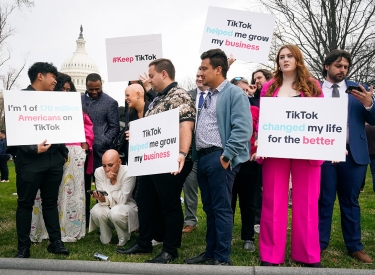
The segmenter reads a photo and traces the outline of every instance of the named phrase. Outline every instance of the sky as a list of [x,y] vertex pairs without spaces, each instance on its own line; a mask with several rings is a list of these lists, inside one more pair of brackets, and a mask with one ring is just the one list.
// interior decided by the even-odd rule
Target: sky
[[[25,88],[29,83],[26,70],[34,63],[40,61],[51,62],[59,69],[64,60],[71,56],[76,48],[76,40],[79,35],[81,23],[83,27],[83,35],[86,42],[86,50],[89,55],[97,64],[101,75],[105,81],[104,90],[119,102],[119,105],[124,105],[124,91],[128,82],[108,82],[105,41],[106,38],[132,36],[162,33],[163,53],[164,57],[172,60],[176,69],[176,80],[180,81],[189,77],[195,79],[195,74],[200,62],[200,55],[199,50],[207,13],[208,7],[212,6],[257,12],[261,12],[261,6],[253,3],[249,0],[180,0],[163,0],[159,1],[145,0],[130,1],[126,0],[108,0],[104,1],[76,0],[53,1],[49,0],[35,0],[34,7],[15,12],[8,18],[10,25],[16,29],[15,35],[9,38],[7,42],[12,51],[12,59],[7,65],[20,66],[24,57],[28,55],[27,64],[19,79],[20,88]],[[252,70],[259,64],[250,64],[246,62],[237,61],[231,67],[228,73],[228,79],[239,76],[250,78]],[[12,0],[0,0],[8,3]]]

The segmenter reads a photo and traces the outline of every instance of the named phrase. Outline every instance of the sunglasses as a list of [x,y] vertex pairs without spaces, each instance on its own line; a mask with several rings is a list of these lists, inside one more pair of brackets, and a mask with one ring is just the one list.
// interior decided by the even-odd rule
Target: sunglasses
[[[246,78],[242,77],[236,77],[231,81],[235,80],[233,81],[239,82],[239,81],[249,84],[248,80]],[[234,83],[235,85],[238,83]]]

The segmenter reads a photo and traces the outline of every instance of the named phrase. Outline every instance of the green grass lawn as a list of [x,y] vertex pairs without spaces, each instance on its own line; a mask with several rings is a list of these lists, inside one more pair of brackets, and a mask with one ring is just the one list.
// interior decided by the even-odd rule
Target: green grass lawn
[[[132,262],[142,262],[155,256],[160,252],[161,246],[154,247],[154,252],[150,255],[134,255],[128,256],[115,254],[117,239],[115,233],[111,245],[102,245],[96,231],[87,234],[85,238],[75,243],[66,243],[65,246],[72,252],[68,257],[51,254],[46,251],[49,242],[46,240],[31,247],[31,258],[52,259],[89,260],[94,260],[93,254],[96,252],[109,256],[111,261]],[[17,251],[17,238],[15,226],[15,213],[17,205],[17,196],[11,195],[16,192],[14,167],[13,162],[9,161],[10,178],[10,183],[0,183],[0,230],[1,242],[0,257],[13,257]],[[333,222],[331,240],[330,245],[322,257],[322,263],[324,267],[342,268],[375,269],[375,265],[365,265],[351,258],[348,254],[344,244],[341,231],[339,207],[336,202]],[[362,217],[362,240],[366,252],[375,260],[375,194],[372,190],[371,174],[368,172],[365,189],[365,192],[360,194],[360,201]],[[192,233],[187,235],[183,235],[181,248],[179,250],[179,258],[173,262],[183,264],[183,259],[189,257],[194,256],[204,251],[205,247],[205,216],[200,202],[198,213],[199,224],[196,230]],[[259,265],[258,234],[255,241],[257,246],[256,252],[250,253],[243,250],[240,235],[241,222],[239,211],[236,211],[231,260],[235,266],[248,266]],[[289,238],[287,249],[285,262],[283,266],[298,266],[290,257],[290,240]],[[136,235],[133,234],[130,243],[134,242]],[[96,201],[92,201],[92,206],[95,202]]]

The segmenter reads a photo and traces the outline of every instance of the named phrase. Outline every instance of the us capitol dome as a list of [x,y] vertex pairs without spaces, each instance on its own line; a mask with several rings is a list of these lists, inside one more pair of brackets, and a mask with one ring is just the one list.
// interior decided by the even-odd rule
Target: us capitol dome
[[85,81],[88,74],[93,73],[99,73],[98,67],[92,58],[90,58],[85,49],[86,42],[83,37],[83,29],[81,24],[79,38],[76,40],[77,46],[76,50],[71,57],[67,58],[63,63],[60,69],[60,72],[64,73],[71,76],[73,82],[78,92],[84,93],[86,89]]

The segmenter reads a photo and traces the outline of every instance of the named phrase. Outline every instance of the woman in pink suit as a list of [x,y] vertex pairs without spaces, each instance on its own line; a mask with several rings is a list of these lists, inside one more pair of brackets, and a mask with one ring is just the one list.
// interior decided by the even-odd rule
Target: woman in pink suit
[[[324,161],[280,158],[265,158],[262,165],[263,177],[263,196],[260,232],[260,250],[261,266],[271,266],[283,263],[285,255],[288,220],[288,194],[290,173],[292,177],[293,191],[292,198],[293,202],[292,219],[292,240],[291,249],[292,257],[295,261],[310,267],[321,267],[318,225],[318,202],[320,190],[320,181],[321,165]],[[273,79],[263,85],[260,97],[323,97],[319,82],[311,77],[310,72],[305,66],[301,51],[294,45],[283,45],[279,51],[276,59],[277,67]]]

